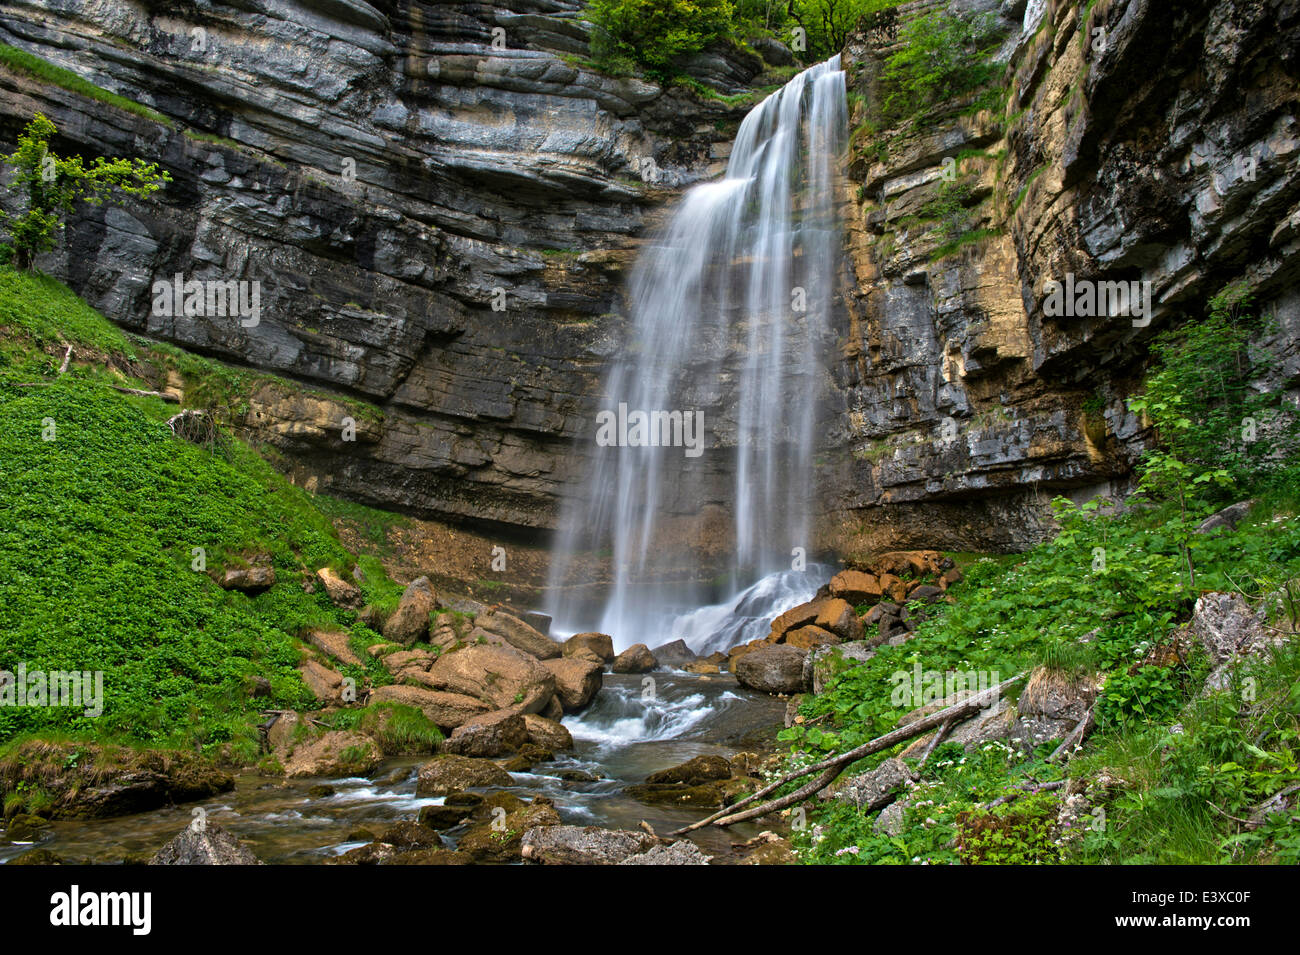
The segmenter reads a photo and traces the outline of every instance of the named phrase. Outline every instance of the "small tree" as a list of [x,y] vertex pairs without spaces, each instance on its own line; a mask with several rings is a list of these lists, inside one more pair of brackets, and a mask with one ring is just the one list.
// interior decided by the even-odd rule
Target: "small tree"
[[80,156],[60,157],[49,150],[49,140],[58,133],[55,124],[38,112],[19,137],[17,150],[2,160],[16,169],[8,189],[25,200],[26,211],[16,216],[0,211],[0,219],[9,233],[10,242],[0,247],[0,255],[19,269],[31,270],[37,255],[54,249],[65,220],[74,210],[78,201],[97,206],[107,200],[125,202],[124,196],[145,197],[162,188],[171,178],[167,172],[139,158],[131,159],[97,157],[88,167]]

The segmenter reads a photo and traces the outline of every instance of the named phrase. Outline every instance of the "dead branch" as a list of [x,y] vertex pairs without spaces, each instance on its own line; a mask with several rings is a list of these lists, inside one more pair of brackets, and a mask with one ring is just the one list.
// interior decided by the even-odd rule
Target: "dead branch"
[[1095,725],[1095,703],[1062,741],[1056,750],[1049,756],[1047,761],[1053,762],[1064,755],[1066,762],[1069,761],[1071,751]]
[[[675,831],[671,835],[678,836],[710,824],[723,826],[759,816],[796,802],[833,781],[842,768],[866,756],[889,749],[901,742],[918,736],[931,729],[949,722],[958,722],[982,709],[999,698],[1004,691],[1024,679],[1027,674],[1023,672],[979,694],[973,695],[846,752],[793,771],[784,775],[729,807],[701,820]],[[737,810],[764,797],[792,781],[817,772],[822,774],[814,783],[800,788],[797,792],[743,812]]]

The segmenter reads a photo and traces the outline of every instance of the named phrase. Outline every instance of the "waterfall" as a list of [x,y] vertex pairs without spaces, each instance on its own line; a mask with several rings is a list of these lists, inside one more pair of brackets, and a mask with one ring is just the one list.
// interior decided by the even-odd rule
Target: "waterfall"
[[[550,611],[560,629],[596,629],[612,635],[618,647],[684,638],[697,653],[724,648],[765,632],[771,615],[808,598],[816,586],[813,575],[799,565],[799,555],[809,553],[818,413],[840,261],[836,190],[847,133],[844,75],[837,57],[803,71],[749,112],[739,129],[724,178],[689,189],[668,223],[641,252],[629,280],[627,342],[609,370],[593,437],[595,447],[583,489],[566,503],[552,563]],[[612,558],[610,578],[585,588],[577,586],[583,549]]]

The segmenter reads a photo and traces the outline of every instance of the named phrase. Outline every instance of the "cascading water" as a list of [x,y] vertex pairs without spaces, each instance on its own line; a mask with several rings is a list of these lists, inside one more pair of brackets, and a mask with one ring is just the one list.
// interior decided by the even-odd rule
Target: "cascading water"
[[[809,549],[813,457],[823,365],[840,265],[836,186],[846,137],[845,84],[838,56],[802,72],[750,112],[738,131],[724,179],[690,189],[668,225],[640,255],[629,286],[629,339],[606,379],[605,438],[600,434],[583,492],[568,503],[552,565],[551,613],[558,629],[596,629],[612,635],[619,647],[682,638],[697,652],[724,649],[765,632],[772,615],[808,598],[816,585],[810,567],[799,569],[799,555]],[[612,553],[613,579],[594,596],[571,586],[576,556],[584,548]]]

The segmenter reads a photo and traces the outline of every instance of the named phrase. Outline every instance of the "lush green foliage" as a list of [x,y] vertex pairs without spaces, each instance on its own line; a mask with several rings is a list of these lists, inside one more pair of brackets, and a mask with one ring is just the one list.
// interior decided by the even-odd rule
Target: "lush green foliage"
[[[107,387],[111,374],[75,365],[66,374],[57,374],[63,342],[77,345],[78,352],[120,355],[142,351],[65,288],[48,279],[0,268],[0,494],[6,516],[0,530],[0,669],[104,671],[105,710],[96,720],[73,708],[0,708],[0,742],[27,731],[64,731],[86,737],[189,746],[256,740],[251,727],[264,706],[305,707],[314,703],[295,670],[303,651],[295,636],[310,627],[350,630],[362,645],[378,639],[348,612],[333,607],[323,592],[304,593],[301,577],[320,567],[350,568],[354,561],[310,496],[286,482],[253,450],[230,437],[208,451],[175,438],[162,420],[175,410],[154,399],[128,398]],[[265,555],[279,575],[275,587],[255,598],[219,589],[210,575],[255,555]],[[388,595],[393,586],[376,561],[367,567],[366,593]],[[246,681],[255,674],[271,680],[271,698],[250,701]],[[203,548],[205,571],[195,569],[195,548]],[[387,674],[353,671],[382,683]]]
[[661,78],[673,75],[678,58],[702,51],[711,44],[730,38],[733,28],[733,8],[730,0],[590,0],[587,13],[594,25],[592,51],[597,58],[608,63],[633,63],[642,67],[650,74]]
[[[1142,494],[1122,513],[1095,500],[1081,506],[1059,498],[1055,503],[1060,530],[1055,539],[1014,558],[976,559],[949,593],[957,603],[933,605],[913,637],[899,647],[881,646],[871,661],[842,668],[823,693],[807,700],[800,709],[802,723],[782,733],[796,761],[847,749],[892,729],[908,707],[892,705],[891,676],[917,667],[929,671],[991,670],[1003,678],[1039,664],[1061,674],[1105,682],[1096,706],[1097,732],[1069,769],[1078,778],[1105,777],[1112,783],[1089,796],[1099,815],[1071,833],[1054,824],[1058,795],[1023,795],[1022,782],[1059,779],[1060,767],[1042,762],[1058,743],[1044,740],[1031,755],[994,741],[970,753],[946,743],[932,755],[924,785],[909,793],[899,835],[876,832],[874,818],[839,804],[815,811],[812,827],[795,833],[804,860],[815,862],[1223,862],[1259,859],[1295,861],[1300,851],[1286,812],[1242,824],[1266,799],[1300,780],[1300,650],[1293,641],[1272,655],[1240,666],[1229,689],[1201,697],[1209,662],[1176,632],[1201,591],[1243,591],[1252,599],[1277,594],[1272,622],[1293,632],[1300,613],[1300,483],[1290,423],[1277,412],[1277,397],[1244,385],[1268,369],[1263,356],[1243,354],[1252,331],[1241,304],[1249,299],[1235,288],[1216,298],[1207,317],[1163,338],[1140,405],[1167,439],[1146,458]],[[1233,529],[1202,535],[1192,529],[1229,494],[1259,498],[1249,517]],[[1231,440],[1250,414],[1269,418],[1270,451],[1258,455]],[[1184,467],[1175,481],[1152,482],[1145,477],[1162,460]],[[891,755],[884,752],[850,769],[861,772]],[[1227,473],[1227,480],[1196,480],[1206,474]]]
[[930,112],[941,104],[964,98],[987,86],[998,77],[1001,68],[989,59],[998,42],[990,18],[983,16],[967,19],[937,12],[913,19],[900,30],[901,47],[887,61],[882,75],[881,114],[885,124],[894,125]]
[[10,191],[19,195],[27,210],[16,217],[0,211],[0,218],[10,235],[10,242],[2,251],[19,269],[31,269],[36,255],[53,250],[64,221],[80,203],[98,205],[118,194],[138,198],[149,196],[171,180],[170,174],[145,160],[97,157],[89,166],[79,156],[61,157],[50,151],[49,142],[57,132],[56,126],[39,112],[19,136],[17,149],[3,160],[15,170],[9,184]]

